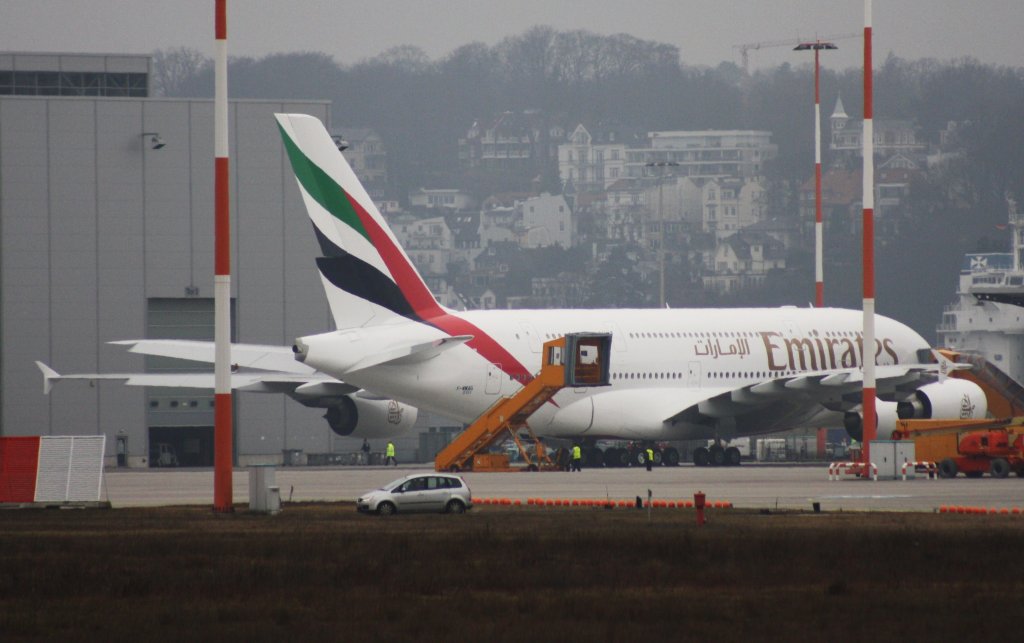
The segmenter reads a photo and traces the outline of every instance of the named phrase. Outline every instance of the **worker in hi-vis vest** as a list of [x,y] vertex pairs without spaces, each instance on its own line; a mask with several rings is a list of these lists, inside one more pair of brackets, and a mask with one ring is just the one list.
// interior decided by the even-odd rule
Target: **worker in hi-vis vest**
[[647,471],[651,471],[654,458],[654,451],[650,446],[646,450],[646,467]]
[[570,471],[581,471],[581,466],[582,452],[581,448],[579,444],[575,444],[572,449],[571,467]]
[[397,467],[397,461],[395,457],[395,447],[392,441],[388,441],[386,448],[386,456],[385,465],[392,464]]

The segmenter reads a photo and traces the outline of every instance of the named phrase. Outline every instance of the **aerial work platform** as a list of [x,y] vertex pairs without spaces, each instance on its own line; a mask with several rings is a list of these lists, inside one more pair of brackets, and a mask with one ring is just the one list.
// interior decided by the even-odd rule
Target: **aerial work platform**
[[[609,385],[611,333],[572,333],[545,343],[543,347],[543,362],[540,372],[512,397],[502,397],[436,456],[434,468],[438,471],[486,470],[495,471],[524,469],[534,471],[544,468],[556,468],[555,463],[548,457],[546,449],[527,424],[528,418],[564,387],[592,387]],[[506,454],[487,454],[486,450],[509,438],[514,441],[525,463],[524,467],[511,468]],[[530,453],[519,433],[524,428],[534,445],[534,453]]]

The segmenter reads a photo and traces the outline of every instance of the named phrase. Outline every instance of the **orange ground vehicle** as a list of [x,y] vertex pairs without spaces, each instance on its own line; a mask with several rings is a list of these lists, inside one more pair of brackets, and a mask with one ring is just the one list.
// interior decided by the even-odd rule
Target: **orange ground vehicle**
[[968,477],[981,477],[985,472],[996,478],[1006,478],[1012,469],[1019,477],[1024,477],[1024,433],[1015,436],[1005,429],[969,432],[959,440],[957,456],[944,459],[938,463],[939,476],[946,478],[951,478],[962,472]]
[[909,439],[914,441],[917,461],[937,462],[939,476],[952,479],[961,473],[968,477],[979,477],[987,473],[996,478],[1004,478],[1012,471],[1024,478],[1024,387],[979,355],[944,350],[939,352],[952,361],[972,364],[972,370],[951,372],[950,377],[960,377],[975,382],[985,391],[989,412],[997,416],[991,419],[953,420],[898,420],[892,439]]
[[1004,478],[1011,472],[1016,472],[1019,477],[1024,477],[1024,416],[998,419],[950,420],[899,420],[891,438],[898,440],[914,440],[916,447],[916,456],[919,461],[937,462],[939,477],[953,478],[962,473],[968,477],[979,477],[986,473],[997,478]]

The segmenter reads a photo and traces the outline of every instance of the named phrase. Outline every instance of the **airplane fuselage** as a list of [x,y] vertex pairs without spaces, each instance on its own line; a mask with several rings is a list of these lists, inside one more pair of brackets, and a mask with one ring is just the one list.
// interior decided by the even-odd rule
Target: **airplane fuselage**
[[[666,422],[677,411],[720,393],[799,374],[855,369],[861,366],[861,311],[786,307],[771,309],[650,309],[473,311],[447,314],[447,319],[403,322],[301,338],[315,348],[307,357],[307,363],[338,378],[462,422],[472,422],[501,396],[511,395],[541,367],[542,342],[572,332],[612,332],[611,386],[564,390],[532,417],[529,425],[541,435],[611,437],[634,439],[681,439],[722,433],[722,426],[708,421],[717,412],[708,406],[700,421],[680,417]],[[877,319],[875,358],[878,365],[914,364],[927,344],[913,329],[880,315]],[[392,347],[449,337],[454,327],[474,340],[423,360],[351,370],[365,352],[382,353]],[[754,418],[729,424],[727,433],[739,435],[803,426],[840,425],[841,416],[807,404],[804,408],[774,413],[786,421],[786,427],[760,424]]]

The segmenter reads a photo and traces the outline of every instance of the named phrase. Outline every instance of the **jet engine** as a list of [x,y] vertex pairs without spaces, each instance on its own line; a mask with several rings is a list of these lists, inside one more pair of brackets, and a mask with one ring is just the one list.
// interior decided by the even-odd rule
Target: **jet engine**
[[[973,419],[987,417],[987,400],[983,391],[977,384],[967,380],[955,378],[949,378],[943,382],[929,384],[918,389],[906,400],[899,402],[888,402],[876,399],[877,436],[886,440],[895,428],[898,419]],[[863,440],[863,422],[861,410],[847,412],[844,416],[844,425],[850,437],[859,441]]]
[[943,382],[930,384],[916,390],[910,399],[899,404],[898,412],[900,419],[967,419],[984,418],[987,414],[987,399],[982,389],[975,383],[964,379],[950,378]]
[[[887,402],[876,398],[875,406],[878,436],[887,438],[896,427],[896,422],[899,418],[897,411],[898,404],[894,402]],[[862,410],[845,412],[843,423],[848,435],[854,440],[863,441],[863,421]]]
[[393,400],[369,399],[353,395],[338,397],[329,405],[324,416],[333,432],[341,437],[352,437],[374,439],[392,437],[408,432],[416,421],[418,409]]

